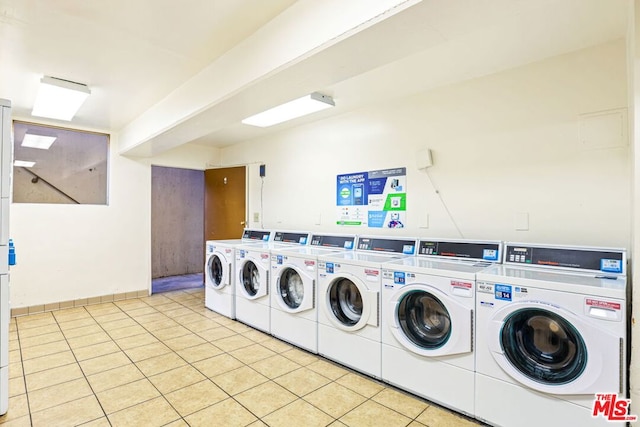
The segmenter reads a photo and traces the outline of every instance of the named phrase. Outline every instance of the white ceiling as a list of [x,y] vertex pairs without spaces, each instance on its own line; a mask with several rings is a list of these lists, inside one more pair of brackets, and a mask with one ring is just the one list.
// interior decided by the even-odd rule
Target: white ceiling
[[91,88],[92,94],[74,120],[73,124],[111,131],[117,131],[210,63],[290,6],[295,0],[36,0],[0,0],[0,97],[12,100],[15,115],[29,117],[40,77],[47,75],[86,84]]
[[[629,0],[425,0],[314,53],[223,100],[219,100],[187,120],[177,121],[160,134],[151,136],[148,143],[160,148],[146,151],[153,154],[171,147],[171,141],[190,142],[212,146],[224,146],[389,99],[496,72],[553,56],[625,37]],[[93,92],[71,125],[117,132],[295,2],[291,0],[125,0],[96,1],[70,0],[0,0],[0,98],[12,99],[15,115],[29,119],[39,77],[47,75],[88,84]],[[299,92],[307,89],[316,90],[335,96],[337,107],[318,114],[266,129],[259,129],[240,124],[242,118],[280,100],[287,93]]]

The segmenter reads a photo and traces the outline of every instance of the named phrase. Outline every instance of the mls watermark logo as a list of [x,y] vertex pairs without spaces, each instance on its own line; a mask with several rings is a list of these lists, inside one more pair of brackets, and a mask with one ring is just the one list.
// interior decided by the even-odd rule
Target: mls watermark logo
[[633,422],[637,421],[637,416],[628,414],[631,401],[630,399],[620,399],[616,393],[599,393],[595,395],[593,407],[592,416],[595,417],[601,416],[607,420],[613,422],[619,421],[622,422]]

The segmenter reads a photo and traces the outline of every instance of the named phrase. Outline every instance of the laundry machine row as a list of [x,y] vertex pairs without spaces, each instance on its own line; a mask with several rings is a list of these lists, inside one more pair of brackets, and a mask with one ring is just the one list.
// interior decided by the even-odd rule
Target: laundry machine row
[[317,297],[318,265],[318,256],[341,251],[353,251],[356,237],[352,235],[335,235],[313,234],[309,246],[274,248],[271,252],[271,262],[272,280],[270,297],[271,311],[271,334],[277,337],[314,353],[318,353],[318,301]]
[[270,267],[271,251],[278,248],[307,245],[310,237],[310,232],[274,231],[272,235],[272,240],[260,243],[240,245],[236,249],[236,263],[235,267],[236,281],[235,289],[236,319],[248,325],[267,333],[271,333],[271,320],[269,291],[270,285]]
[[265,242],[270,240],[271,232],[267,230],[244,229],[242,239],[214,240],[206,241],[205,274],[205,307],[231,319],[235,319],[235,248],[241,245],[259,242]]
[[608,425],[612,413],[605,402],[596,403],[596,396],[626,398],[627,370],[628,290],[626,280],[626,251],[619,249],[549,246],[491,241],[397,239],[375,236],[356,237],[350,236],[311,236],[307,233],[274,232],[279,243],[241,244],[235,253],[237,319],[310,351],[495,426],[584,425]]

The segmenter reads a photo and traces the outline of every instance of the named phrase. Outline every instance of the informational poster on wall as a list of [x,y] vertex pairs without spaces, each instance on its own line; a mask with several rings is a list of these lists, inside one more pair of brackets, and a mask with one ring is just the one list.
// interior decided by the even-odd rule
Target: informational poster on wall
[[406,167],[337,175],[337,224],[345,226],[364,226],[372,228],[403,228],[406,223]]

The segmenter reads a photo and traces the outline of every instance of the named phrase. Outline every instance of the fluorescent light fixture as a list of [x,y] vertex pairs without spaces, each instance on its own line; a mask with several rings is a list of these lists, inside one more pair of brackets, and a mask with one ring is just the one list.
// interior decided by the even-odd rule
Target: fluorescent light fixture
[[53,136],[48,136],[26,133],[21,144],[22,147],[42,149],[46,150],[50,148],[53,143],[57,138]]
[[29,161],[15,160],[14,162],[14,166],[19,167],[28,167],[26,168],[33,167],[35,164],[35,162]]
[[333,99],[329,96],[315,92],[308,95],[288,102],[242,120],[242,123],[254,126],[263,127],[267,127],[335,106]]
[[61,120],[70,121],[89,95],[90,91],[86,85],[56,78],[46,76],[42,78],[32,113],[33,116],[43,117]]

